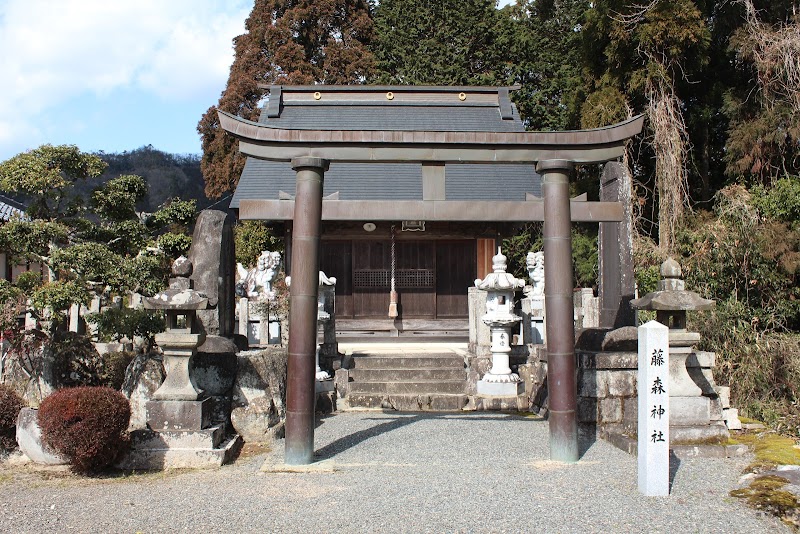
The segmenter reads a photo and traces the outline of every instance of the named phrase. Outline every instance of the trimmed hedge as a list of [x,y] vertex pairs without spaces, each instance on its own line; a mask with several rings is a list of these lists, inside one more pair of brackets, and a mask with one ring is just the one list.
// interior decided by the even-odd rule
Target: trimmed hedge
[[17,448],[16,437],[16,428],[17,418],[20,411],[25,405],[24,401],[17,395],[15,391],[3,384],[0,384],[0,452],[9,452]]
[[99,471],[112,464],[127,447],[128,439],[126,432],[130,418],[130,408],[128,400],[119,392],[107,387],[78,387],[58,390],[43,401],[38,412],[38,421],[42,431],[42,440],[47,445],[69,460],[73,468],[77,471],[86,473]]

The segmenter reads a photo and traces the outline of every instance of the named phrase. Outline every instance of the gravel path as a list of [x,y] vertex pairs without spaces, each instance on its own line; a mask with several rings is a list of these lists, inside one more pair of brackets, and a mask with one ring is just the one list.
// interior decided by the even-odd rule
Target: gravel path
[[548,423],[537,419],[488,412],[460,414],[406,414],[375,412],[350,412],[323,418],[315,431],[318,457],[334,464],[333,472],[299,473],[260,472],[261,465],[282,463],[283,441],[278,442],[270,453],[238,459],[237,464],[213,471],[161,473],[88,480],[67,474],[16,467],[0,466],[0,532],[303,532],[604,532],[791,532],[777,520],[759,515],[728,495],[747,460],[694,459],[680,462],[670,498],[647,498],[637,492],[636,459],[601,441],[590,443],[579,464],[567,465],[548,462]]

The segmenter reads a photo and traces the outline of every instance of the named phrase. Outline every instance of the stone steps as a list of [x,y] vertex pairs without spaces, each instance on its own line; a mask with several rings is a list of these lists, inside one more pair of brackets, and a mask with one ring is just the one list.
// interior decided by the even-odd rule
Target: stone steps
[[465,381],[463,380],[426,380],[404,381],[380,382],[372,382],[354,381],[350,386],[350,395],[377,393],[394,394],[414,394],[437,393],[455,394],[464,392],[464,385]]
[[348,388],[348,403],[351,408],[373,408],[392,409],[400,411],[460,411],[468,402],[465,394],[466,372],[463,356],[454,352],[445,352],[387,353],[376,349],[375,354],[365,354],[353,355],[353,365],[349,371],[350,381]]
[[406,381],[429,380],[464,380],[464,370],[462,365],[462,368],[393,368],[371,369],[358,368],[350,370],[350,375],[356,382],[387,382]]
[[454,369],[464,369],[464,357],[457,354],[451,353],[449,354],[426,354],[422,355],[390,354],[382,354],[366,356],[361,355],[357,356],[353,355],[353,365],[354,369],[439,369],[443,368]]
[[409,412],[424,411],[462,411],[467,404],[468,396],[461,394],[387,395],[361,394],[347,396],[351,408],[374,409],[385,409]]

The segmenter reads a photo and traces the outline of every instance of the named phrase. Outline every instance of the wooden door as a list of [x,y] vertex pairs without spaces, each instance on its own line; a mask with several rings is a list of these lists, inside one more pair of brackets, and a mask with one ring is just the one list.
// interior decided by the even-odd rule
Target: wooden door
[[353,317],[387,317],[388,313],[390,285],[390,241],[352,241],[353,313]]
[[397,241],[396,246],[396,265],[395,274],[398,297],[399,312],[402,318],[435,318],[436,314],[435,282],[436,262],[435,243],[418,241]]
[[436,248],[436,309],[438,318],[446,318],[467,317],[469,312],[468,307],[468,288],[474,284],[477,268],[476,240],[459,240],[457,241],[438,241]]

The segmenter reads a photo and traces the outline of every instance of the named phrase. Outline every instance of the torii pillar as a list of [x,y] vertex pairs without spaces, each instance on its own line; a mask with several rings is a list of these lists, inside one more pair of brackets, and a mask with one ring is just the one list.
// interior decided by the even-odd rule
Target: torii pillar
[[324,174],[330,163],[324,159],[309,157],[292,158],[291,164],[296,173],[296,193],[294,207],[293,243],[291,256],[292,282],[290,289],[290,305],[287,382],[287,407],[285,429],[285,464],[290,465],[306,465],[312,463],[314,450],[315,402],[315,356],[317,344],[317,312],[319,277],[319,248]]
[[543,247],[547,280],[545,287],[545,299],[547,339],[547,372],[549,405],[550,455],[552,461],[577,462],[579,458],[578,448],[577,409],[577,383],[574,341],[573,281],[569,179],[574,163],[564,160],[544,160],[537,163],[537,170],[542,176],[542,192],[544,203]]

